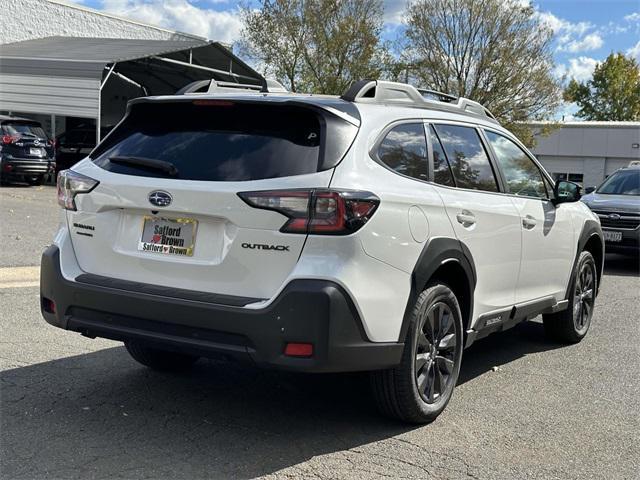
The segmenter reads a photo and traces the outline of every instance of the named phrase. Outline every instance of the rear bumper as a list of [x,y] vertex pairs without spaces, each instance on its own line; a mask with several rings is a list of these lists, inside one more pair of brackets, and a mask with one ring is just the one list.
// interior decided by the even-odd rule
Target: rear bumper
[[51,159],[40,160],[38,159],[25,159],[11,158],[3,157],[1,163],[2,175],[43,175],[55,172],[55,161]]
[[[62,275],[60,267],[60,252],[56,246],[51,246],[43,253],[41,269],[41,305],[45,305],[44,298],[55,302],[55,314],[42,308],[42,315],[48,323],[57,327],[78,332],[90,337],[100,337],[123,341],[130,339],[143,340],[165,349],[209,357],[225,356],[252,362],[263,367],[310,372],[338,372],[372,370],[391,367],[399,363],[404,345],[400,343],[375,343],[367,340],[357,311],[347,293],[335,282],[320,280],[296,280],[291,282],[270,305],[262,309],[252,309],[223,305],[188,299],[149,294],[68,280]],[[308,358],[287,357],[283,354],[287,342],[313,343],[313,356]]]

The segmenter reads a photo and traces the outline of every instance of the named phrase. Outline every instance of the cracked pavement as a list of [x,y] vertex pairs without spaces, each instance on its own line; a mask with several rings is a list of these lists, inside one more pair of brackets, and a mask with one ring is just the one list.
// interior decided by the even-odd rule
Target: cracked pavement
[[[545,341],[539,319],[480,341],[464,353],[460,382],[447,409],[433,424],[420,427],[408,426],[382,418],[375,410],[364,375],[302,375],[258,370],[223,361],[200,361],[192,372],[184,375],[155,373],[135,363],[119,343],[86,338],[48,326],[39,314],[38,287],[0,288],[0,477],[4,479],[205,479],[222,478],[317,479],[374,478],[436,479],[634,479],[640,477],[640,285],[638,260],[608,255],[605,277],[589,336],[579,345],[563,346]],[[58,220],[53,187],[29,188],[0,188],[0,233],[4,247],[0,255],[0,266],[37,265],[41,249],[50,242]],[[15,236],[28,239],[23,245]]]

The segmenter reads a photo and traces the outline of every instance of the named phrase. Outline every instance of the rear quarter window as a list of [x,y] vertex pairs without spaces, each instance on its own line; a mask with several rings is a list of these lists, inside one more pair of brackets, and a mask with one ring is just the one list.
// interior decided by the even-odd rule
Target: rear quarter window
[[137,166],[111,162],[110,157],[135,157],[155,159],[173,164],[179,173],[175,178],[208,181],[244,181],[316,173],[320,167],[320,148],[323,131],[318,113],[304,107],[242,103],[219,100],[215,101],[138,104],[134,107],[127,118],[91,155],[96,164],[110,171],[123,174],[149,176],[164,176],[162,172]]
[[379,145],[377,155],[380,161],[393,170],[400,174],[422,180],[428,180],[428,170],[427,147],[426,139],[424,131],[424,127],[422,123],[405,123],[394,127],[389,131]]

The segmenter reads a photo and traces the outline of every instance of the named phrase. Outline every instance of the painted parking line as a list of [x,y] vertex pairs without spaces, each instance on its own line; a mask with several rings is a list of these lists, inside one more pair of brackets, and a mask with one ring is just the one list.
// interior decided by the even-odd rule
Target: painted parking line
[[25,267],[8,267],[0,268],[0,289],[32,287],[39,285],[40,267],[38,266],[29,266]]

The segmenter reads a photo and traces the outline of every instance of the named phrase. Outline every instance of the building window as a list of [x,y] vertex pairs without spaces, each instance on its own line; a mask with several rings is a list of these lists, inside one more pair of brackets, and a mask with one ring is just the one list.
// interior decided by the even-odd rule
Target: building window
[[575,173],[560,173],[554,172],[552,175],[556,181],[565,181],[567,180],[572,182],[577,183],[582,185],[584,175],[580,173],[581,174]]

